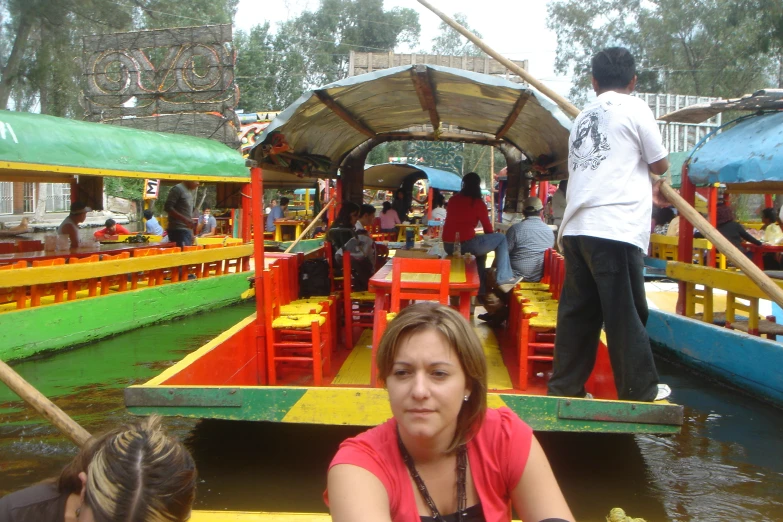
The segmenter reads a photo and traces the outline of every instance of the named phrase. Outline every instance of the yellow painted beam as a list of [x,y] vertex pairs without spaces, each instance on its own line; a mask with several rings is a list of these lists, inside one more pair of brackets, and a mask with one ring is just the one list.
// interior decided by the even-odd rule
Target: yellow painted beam
[[[668,262],[667,267],[667,277],[690,283],[704,285],[708,287],[721,289],[741,296],[765,299],[769,298],[751,279],[742,273],[677,262]],[[783,282],[774,281],[782,290]]]
[[190,522],[300,522],[326,522],[331,520],[330,515],[325,513],[284,513],[225,511],[202,511],[194,510],[191,514]]
[[[73,281],[92,278],[125,274],[193,264],[201,264],[209,262],[253,256],[253,244],[245,245],[219,248],[135,258],[124,259],[101,262],[10,270],[0,271],[0,288],[8,288],[31,285]],[[68,252],[63,252],[62,257],[69,257]]]
[[[650,239],[650,243],[655,244],[678,246],[678,237],[674,236],[667,236],[659,234],[651,234]],[[707,239],[699,238],[694,238],[693,243],[694,249],[712,249],[712,244]]]
[[26,173],[56,173],[60,179],[63,175],[84,175],[108,177],[125,177],[141,179],[151,178],[178,181],[184,180],[214,182],[230,182],[249,183],[249,177],[227,177],[196,175],[183,173],[179,174],[102,169],[57,165],[40,164],[5,161],[0,161],[0,171],[10,171],[17,176],[16,181],[23,181]]

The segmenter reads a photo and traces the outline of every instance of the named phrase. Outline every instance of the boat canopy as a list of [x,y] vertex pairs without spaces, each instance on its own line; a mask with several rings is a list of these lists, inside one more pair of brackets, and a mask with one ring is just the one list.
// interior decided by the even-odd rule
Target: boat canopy
[[191,180],[209,182],[249,182],[249,172],[240,153],[219,142],[202,138],[168,133],[147,131],[105,124],[91,123],[44,115],[2,110],[0,114],[0,181],[67,182],[78,175],[161,179],[166,180]]
[[717,135],[693,153],[689,166],[689,178],[697,187],[721,183],[728,185],[731,190],[731,184],[762,183],[768,186],[772,182],[783,182],[783,112],[775,112],[752,117]]
[[346,156],[358,146],[370,140],[378,143],[395,140],[435,140],[464,142],[498,146],[505,143],[515,147],[531,160],[546,158],[554,177],[567,177],[568,138],[572,122],[556,105],[533,88],[501,78],[447,67],[417,64],[386,69],[347,78],[306,93],[277,116],[259,138],[249,155],[265,170],[279,170],[312,176],[333,177]]
[[392,191],[400,187],[405,180],[414,181],[421,179],[427,179],[430,187],[438,190],[456,192],[461,189],[461,178],[454,173],[431,167],[398,163],[388,163],[372,166],[364,170],[364,187],[372,189],[383,189]]
[[311,195],[315,194],[315,189],[313,188],[308,189],[300,188],[301,189],[296,189],[294,190],[294,194],[299,195],[304,195],[306,189]]

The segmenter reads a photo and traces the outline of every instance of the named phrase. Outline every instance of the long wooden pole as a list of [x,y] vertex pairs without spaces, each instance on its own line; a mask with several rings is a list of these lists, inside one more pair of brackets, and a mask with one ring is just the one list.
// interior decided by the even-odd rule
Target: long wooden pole
[[4,362],[0,360],[0,380],[50,422],[72,440],[76,444],[81,447],[91,438],[90,434],[57,406],[35,388]]
[[333,205],[336,200],[332,198],[322,209],[319,213],[313,220],[305,229],[285,251],[284,253],[290,253],[296,244],[301,241],[317,223],[328,208]]
[[[781,307],[783,307],[783,290],[776,284],[742,252],[732,244],[714,227],[706,220],[690,205],[667,182],[660,182],[660,177],[650,173],[653,183],[660,183],[660,190],[662,195],[677,208],[680,214],[697,228],[733,263],[738,267]],[[437,9],[425,0],[418,0],[418,2],[433,12],[449,25],[493,58],[515,73],[558,105],[565,113],[575,118],[580,112],[573,104],[535,78],[530,73],[492,49],[486,43],[450,17]]]

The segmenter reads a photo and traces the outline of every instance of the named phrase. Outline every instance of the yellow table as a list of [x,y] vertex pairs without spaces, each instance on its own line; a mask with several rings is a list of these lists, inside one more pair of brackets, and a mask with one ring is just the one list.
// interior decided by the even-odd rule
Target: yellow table
[[283,241],[282,236],[282,226],[295,226],[295,234],[293,240],[300,236],[308,222],[301,220],[280,219],[274,222],[275,226],[275,230],[274,241]]
[[398,228],[398,235],[397,242],[405,242],[405,233],[408,228],[414,229],[417,238],[421,236],[420,230],[429,227],[425,224],[398,224],[394,225]]

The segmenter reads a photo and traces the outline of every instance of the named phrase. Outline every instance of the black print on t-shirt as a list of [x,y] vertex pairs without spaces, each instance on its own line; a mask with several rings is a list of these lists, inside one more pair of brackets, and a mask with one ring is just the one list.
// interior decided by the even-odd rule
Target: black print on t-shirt
[[579,121],[576,136],[572,144],[571,151],[572,168],[581,170],[587,168],[595,170],[607,156],[602,152],[610,150],[606,133],[606,124],[603,110],[599,107],[583,115]]

